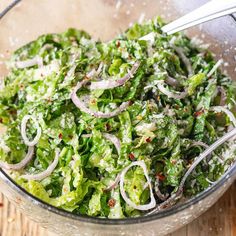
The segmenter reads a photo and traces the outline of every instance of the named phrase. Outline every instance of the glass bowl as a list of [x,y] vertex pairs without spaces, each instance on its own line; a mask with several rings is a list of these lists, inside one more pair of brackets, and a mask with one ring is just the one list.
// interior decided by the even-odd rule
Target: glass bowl
[[[35,39],[40,35],[45,33],[62,32],[68,28],[73,27],[86,30],[96,39],[100,39],[106,41],[112,38],[131,25],[135,22],[140,22],[144,19],[150,19],[159,14],[166,21],[173,20],[187,12],[206,2],[206,0],[174,0],[170,1],[164,0],[117,1],[113,0],[44,0],[36,1],[24,0],[19,3],[10,10],[0,21],[0,77],[4,77],[7,73],[5,63],[14,50],[30,41]],[[48,229],[61,235],[133,235],[165,235],[192,221],[215,203],[229,187],[236,177],[236,165],[228,170],[224,177],[205,191],[190,199],[171,208],[150,216],[125,219],[107,219],[76,215],[51,206],[32,196],[19,186],[2,170],[0,170],[0,178],[1,190],[9,199],[14,204],[25,214],[30,218]],[[204,24],[193,28],[185,33],[192,37],[196,36],[206,44],[210,44],[210,48],[215,54],[216,58],[224,58],[224,66],[223,71],[229,74],[233,79],[236,69],[236,19],[232,16],[228,16]],[[0,6],[8,2],[7,0],[1,0]]]

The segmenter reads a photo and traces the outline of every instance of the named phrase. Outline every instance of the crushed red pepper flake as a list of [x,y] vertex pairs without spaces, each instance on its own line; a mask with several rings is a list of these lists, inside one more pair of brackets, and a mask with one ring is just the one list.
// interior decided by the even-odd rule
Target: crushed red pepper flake
[[117,48],[121,47],[120,46],[120,41],[117,41],[116,44]]
[[58,135],[59,139],[62,139],[63,137],[62,133],[61,133]]
[[203,114],[204,113],[204,109],[202,109],[200,110],[195,112],[194,115],[196,117],[197,117]]
[[116,203],[115,199],[112,198],[108,200],[108,205],[110,208],[114,207]]
[[131,106],[134,102],[133,101],[129,101],[129,106]]
[[111,127],[109,123],[106,123],[105,125],[106,131],[110,131],[111,129]]
[[96,99],[93,99],[89,102],[92,104],[96,104]]
[[4,204],[0,202],[0,207],[3,207],[4,205]]
[[131,153],[129,154],[129,158],[132,162],[135,158],[135,157],[133,153]]
[[17,113],[17,111],[13,109],[8,112],[12,115],[16,115]]
[[165,177],[162,173],[157,173],[156,176],[156,178],[162,181],[166,178]]
[[53,102],[52,101],[51,98],[48,98],[47,101],[49,103]]
[[147,143],[150,143],[152,141],[150,137],[149,136],[146,140]]

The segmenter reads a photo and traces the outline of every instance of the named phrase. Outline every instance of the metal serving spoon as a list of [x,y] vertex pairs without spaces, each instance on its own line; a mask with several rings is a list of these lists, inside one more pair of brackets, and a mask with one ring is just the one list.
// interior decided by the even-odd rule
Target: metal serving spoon
[[178,19],[162,27],[162,31],[168,34],[172,34],[191,27],[220,17],[231,14],[236,12],[236,0],[213,0],[209,2],[198,8]]

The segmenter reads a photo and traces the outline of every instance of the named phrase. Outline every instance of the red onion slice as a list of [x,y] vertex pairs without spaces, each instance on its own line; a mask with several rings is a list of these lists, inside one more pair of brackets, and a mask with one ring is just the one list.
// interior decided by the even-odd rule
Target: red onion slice
[[107,133],[103,133],[103,136],[108,140],[112,142],[116,148],[117,151],[120,156],[121,145],[120,141],[115,135]]
[[206,177],[206,181],[211,184],[215,184],[216,181],[212,181],[207,178]]
[[[129,205],[135,209],[141,210],[144,211],[149,210],[155,207],[156,205],[156,203],[152,189],[151,182],[149,178],[146,166],[144,162],[145,161],[136,161],[134,162],[133,162],[128,166],[121,172],[120,183],[120,192],[125,202]],[[150,192],[150,197],[151,201],[147,204],[143,205],[138,205],[131,201],[128,197],[125,191],[124,186],[124,179],[127,172],[132,166],[139,166],[143,169],[145,177],[146,177]]]
[[73,91],[71,97],[72,101],[75,105],[78,108],[82,111],[93,116],[97,118],[110,118],[116,116],[128,108],[129,105],[130,107],[130,102],[124,102],[116,109],[111,112],[105,113],[98,111],[93,111],[87,107],[85,103],[80,99],[78,98],[77,94],[76,94],[79,89],[89,81],[86,79],[77,83],[77,85]]
[[188,147],[198,146],[205,147],[203,148],[207,148],[210,146],[205,143],[201,141],[193,141],[193,143]]
[[174,91],[176,92],[169,91],[166,87],[165,89],[164,82],[165,81],[160,80],[162,81],[158,81],[157,86],[160,91],[161,92],[166,95],[170,98],[178,99],[182,99],[186,97],[188,94],[188,92],[186,91],[182,92],[178,92]]
[[182,189],[187,178],[199,163],[210,154],[217,148],[231,138],[236,135],[236,128],[233,129],[233,130],[227,133],[210,146],[203,152],[199,155],[199,157],[195,160],[191,166],[185,174],[181,181],[179,188],[181,188]]
[[160,189],[159,188],[159,179],[157,178],[155,182],[155,189],[154,187],[155,191],[155,192],[157,196],[160,200],[164,201],[168,198],[169,194],[168,193],[166,194],[161,193]]
[[200,162],[210,154],[217,148],[224,143],[236,135],[236,128],[233,129],[233,130],[227,133],[210,146],[203,152],[196,159],[191,166],[187,171],[183,177],[181,181],[177,191],[173,194],[172,194],[170,198],[169,198],[164,202],[158,205],[157,206],[155,209],[146,214],[147,215],[149,215],[157,212],[171,206],[175,203],[177,199],[181,197],[183,192],[183,188],[186,180],[188,177]]
[[9,164],[5,162],[1,161],[0,162],[0,168],[8,170],[19,170],[23,168],[32,160],[34,153],[34,146],[29,146],[28,149],[28,151],[25,157],[21,160],[22,161],[16,164]]
[[[21,124],[21,135],[25,144],[28,146],[35,146],[38,142],[41,136],[41,129],[38,122],[37,121],[34,117],[30,115],[27,115],[23,117]],[[37,130],[37,134],[36,135],[32,141],[29,141],[29,140],[26,134],[26,126],[29,119],[32,119],[34,122]]]
[[[200,146],[206,149],[209,148],[209,147],[210,146],[205,143],[201,141],[193,141],[193,142],[189,147],[189,148],[197,146]],[[211,154],[209,154],[207,161],[210,160],[211,156]]]
[[114,181],[111,185],[104,189],[104,191],[108,192],[109,191],[110,191],[114,189],[118,186],[120,180],[121,174],[119,173],[116,177]]
[[23,175],[20,177],[28,180],[37,180],[39,181],[46,178],[46,177],[50,176],[56,167],[58,163],[59,159],[59,155],[60,153],[59,149],[56,149],[55,152],[55,156],[54,161],[50,164],[46,170],[40,173],[36,174],[31,174],[33,175],[29,174]]
[[99,65],[97,70],[93,68],[93,69],[86,74],[86,77],[90,79],[94,77],[99,75],[101,73],[103,66],[104,66],[102,62],[99,64]]
[[91,82],[90,89],[90,90],[103,89],[103,90],[107,89],[111,89],[116,87],[121,86],[127,81],[131,78],[133,77],[140,65],[140,62],[136,61],[138,62],[135,62],[130,71],[123,77],[119,79],[115,80],[107,79],[109,80],[104,80],[96,82]]
[[19,61],[15,62],[15,66],[20,69],[21,69],[34,66],[34,65],[38,65],[38,67],[42,67],[43,65],[43,59],[41,57],[38,56],[34,57],[34,58],[23,61]]
[[166,84],[167,84],[174,87],[178,87],[180,85],[179,81],[178,81],[175,79],[169,76],[167,76],[167,78],[165,80]]
[[233,123],[234,127],[236,127],[236,119],[234,115],[231,111],[226,108],[222,106],[213,106],[209,108],[211,109],[209,110],[216,112],[224,112],[229,118],[232,123]]

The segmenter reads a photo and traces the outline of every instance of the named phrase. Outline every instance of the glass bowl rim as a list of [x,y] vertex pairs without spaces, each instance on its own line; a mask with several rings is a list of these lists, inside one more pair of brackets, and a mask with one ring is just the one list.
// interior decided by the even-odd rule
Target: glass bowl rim
[[[71,212],[53,206],[32,195],[32,194],[28,192],[15,182],[7,173],[0,169],[0,179],[4,181],[10,188],[14,190],[23,197],[31,202],[36,205],[43,209],[59,215],[63,217],[69,218],[72,220],[77,220],[83,222],[95,224],[112,225],[127,225],[140,223],[144,223],[153,221],[173,215],[182,211],[189,207],[201,202],[203,200],[212,194],[221,187],[232,177],[236,176],[236,165],[233,165],[225,172],[217,182],[197,195],[193,197],[182,203],[176,205],[170,208],[156,213],[152,215],[121,219],[112,219],[95,217],[84,215],[75,214]],[[14,0],[11,4],[6,7],[0,14],[0,20],[13,8],[22,0]],[[235,21],[236,19],[233,17]]]
[[154,221],[163,218],[173,215],[182,211],[200,202],[212,194],[224,185],[231,178],[236,176],[236,165],[233,165],[227,170],[217,182],[197,195],[189,199],[184,202],[171,207],[171,208],[158,212],[152,215],[135,217],[131,218],[118,219],[114,219],[102,218],[76,214],[53,206],[32,195],[32,194],[28,192],[15,182],[7,173],[0,169],[0,179],[4,181],[10,188],[14,190],[23,197],[27,200],[40,207],[55,214],[68,218],[72,220],[77,220],[83,222],[95,224],[112,225],[127,225]]

